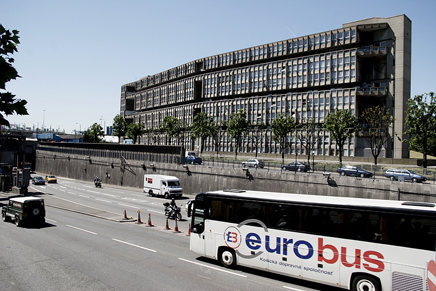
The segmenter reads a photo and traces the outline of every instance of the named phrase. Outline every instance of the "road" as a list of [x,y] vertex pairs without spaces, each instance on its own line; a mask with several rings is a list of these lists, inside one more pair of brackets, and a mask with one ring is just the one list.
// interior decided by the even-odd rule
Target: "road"
[[[12,223],[0,223],[0,284],[2,290],[247,290],[340,290],[300,280],[246,268],[231,270],[221,267],[216,261],[199,258],[189,250],[188,220],[178,222],[179,232],[174,232],[174,221],[169,222],[171,230],[165,230],[166,222],[163,213],[162,198],[149,197],[137,190],[103,185],[101,189],[97,189],[90,183],[60,178],[58,183],[45,186],[30,186],[30,193],[44,198],[46,203],[46,223],[44,227],[38,228],[29,227],[19,228]],[[123,220],[123,210],[136,215],[130,220]],[[142,224],[137,223],[137,209],[142,215]],[[152,220],[153,227],[146,226],[149,212]],[[184,204],[187,199],[176,202]]]

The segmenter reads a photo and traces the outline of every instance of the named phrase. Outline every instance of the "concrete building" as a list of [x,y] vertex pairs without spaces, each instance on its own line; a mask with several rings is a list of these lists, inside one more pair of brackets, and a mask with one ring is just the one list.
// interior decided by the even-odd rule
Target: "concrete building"
[[[358,117],[364,109],[376,105],[385,105],[396,120],[390,134],[395,137],[385,148],[380,157],[408,158],[408,146],[401,142],[404,131],[405,111],[410,93],[411,65],[411,21],[404,15],[385,18],[376,17],[343,24],[341,28],[252,47],[199,59],[138,80],[122,86],[120,111],[127,121],[144,124],[146,129],[156,129],[167,115],[173,116],[188,124],[192,124],[195,114],[205,112],[213,117],[219,126],[223,126],[232,113],[244,108],[249,120],[255,124],[263,123],[267,125],[280,114],[294,117],[298,123],[310,120],[321,125],[328,113],[335,110],[348,109]],[[238,152],[276,154],[280,152],[279,144],[273,141],[271,129],[253,130],[244,140]],[[193,149],[194,145],[186,132],[181,139],[169,141],[163,134],[148,133],[140,138],[140,143],[162,145],[183,143],[187,149]],[[336,147],[328,132],[320,132],[311,150],[317,155],[337,156]],[[356,136],[345,145],[343,156],[370,157],[371,153],[364,139]],[[235,143],[221,127],[218,147],[220,152],[234,152]],[[306,155],[305,149],[295,136],[289,136],[286,154]],[[210,137],[206,142],[205,151],[216,152],[215,145]]]

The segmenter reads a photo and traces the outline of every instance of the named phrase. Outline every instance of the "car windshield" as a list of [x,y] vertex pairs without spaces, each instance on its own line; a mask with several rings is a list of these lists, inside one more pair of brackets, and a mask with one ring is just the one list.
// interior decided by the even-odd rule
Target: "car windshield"
[[172,188],[176,188],[180,187],[180,182],[178,181],[168,181],[168,187]]
[[43,180],[43,178],[39,176],[38,176],[33,179],[37,180]]
[[411,170],[407,170],[412,174],[416,174],[415,175],[417,174],[413,171]]

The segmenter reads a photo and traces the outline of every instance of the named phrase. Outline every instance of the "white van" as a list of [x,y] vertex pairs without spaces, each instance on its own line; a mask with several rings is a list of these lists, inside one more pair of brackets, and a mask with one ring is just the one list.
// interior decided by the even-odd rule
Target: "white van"
[[194,151],[185,151],[185,157],[192,156],[196,156],[196,152]]
[[170,176],[155,174],[149,174],[151,175],[146,174],[144,177],[144,193],[148,193],[151,196],[160,195],[166,198],[175,197],[182,197],[182,189],[180,185],[180,182],[178,178],[174,176]]

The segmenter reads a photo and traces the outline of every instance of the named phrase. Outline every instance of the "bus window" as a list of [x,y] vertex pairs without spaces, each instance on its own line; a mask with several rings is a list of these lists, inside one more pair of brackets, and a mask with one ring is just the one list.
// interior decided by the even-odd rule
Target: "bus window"
[[195,201],[194,205],[194,209],[192,215],[192,232],[195,233],[202,233],[204,230],[205,210],[204,212],[204,201],[202,198],[201,200],[197,198]]

